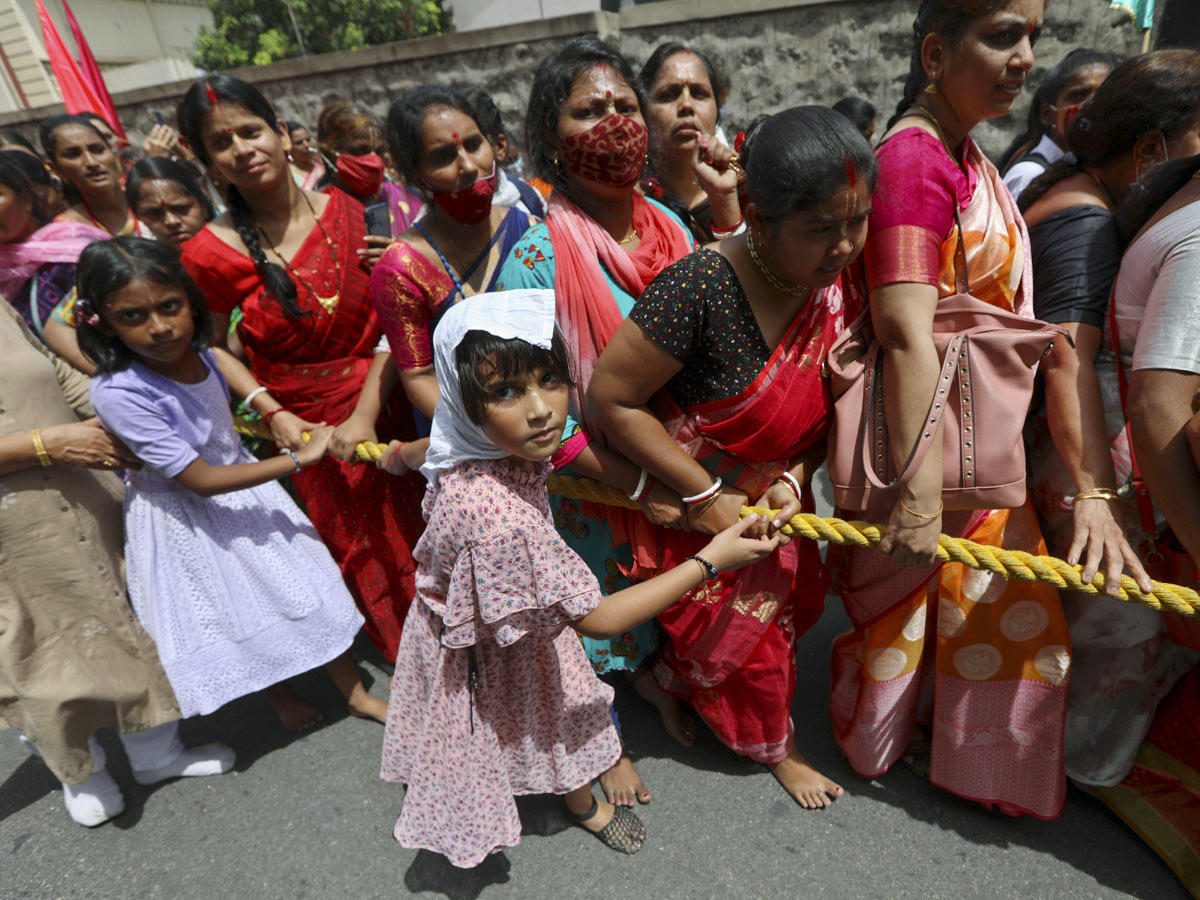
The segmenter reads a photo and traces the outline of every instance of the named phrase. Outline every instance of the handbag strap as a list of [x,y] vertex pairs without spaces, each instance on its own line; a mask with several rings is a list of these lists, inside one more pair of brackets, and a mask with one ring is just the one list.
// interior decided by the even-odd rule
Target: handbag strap
[[[867,396],[862,426],[862,464],[868,480],[875,488],[889,489],[905,482],[918,470],[933,443],[945,413],[956,368],[962,366],[964,379],[969,379],[969,339],[967,334],[957,334],[948,345],[936,385],[923,421],[924,425],[908,459],[893,481],[885,484],[887,431],[883,406],[881,346],[874,341],[865,360],[866,382],[864,386]],[[966,256],[964,232],[957,204],[954,210],[957,239],[955,254],[955,277],[957,294],[969,294],[969,272]],[[960,394],[961,413],[969,420],[971,414],[971,392],[969,388]],[[974,470],[964,470],[964,484],[974,483]]]
[[955,254],[955,272],[956,290],[958,294],[970,294],[969,272],[966,254],[964,233],[958,208],[956,203],[954,212],[957,234],[957,242]]
[[1147,548],[1143,553],[1143,558],[1149,562],[1150,557],[1156,555],[1161,559],[1161,554],[1156,548],[1156,542],[1161,536],[1157,529],[1152,499],[1141,472],[1134,449],[1127,409],[1129,383],[1121,352],[1119,326],[1115,311],[1116,283],[1115,278],[1108,308],[1109,325],[1116,362],[1119,390],[1127,442],[1131,464],[1131,482],[1137,503],[1142,531],[1148,536],[1143,546]]
[[[885,484],[887,431],[883,400],[881,348],[878,342],[873,343],[864,362],[866,375],[864,389],[867,395],[862,423],[862,465],[868,481],[876,488],[889,489],[906,482],[919,468],[933,443],[947,408],[956,368],[962,367],[964,378],[969,378],[969,337],[966,333],[955,334],[948,345],[932,398],[923,421],[924,425],[909,457],[894,480]],[[971,419],[971,389],[960,393],[961,416]],[[964,484],[974,482],[973,470],[964,471]]]

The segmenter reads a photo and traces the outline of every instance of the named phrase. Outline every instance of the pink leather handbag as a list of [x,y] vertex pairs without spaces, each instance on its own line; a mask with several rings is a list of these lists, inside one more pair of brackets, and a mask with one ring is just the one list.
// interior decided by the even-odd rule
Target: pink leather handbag
[[868,308],[836,340],[827,356],[835,411],[828,462],[836,503],[844,509],[890,511],[896,504],[901,486],[917,472],[941,424],[943,431],[943,505],[948,510],[1013,508],[1025,503],[1027,477],[1022,433],[1031,398],[1038,361],[1052,349],[1055,337],[1071,338],[1062,329],[1016,315],[969,295],[960,224],[957,255],[958,293],[938,301],[933,322],[933,341],[943,363],[921,434],[908,459],[899,467],[892,456],[883,399],[883,350],[874,335]]

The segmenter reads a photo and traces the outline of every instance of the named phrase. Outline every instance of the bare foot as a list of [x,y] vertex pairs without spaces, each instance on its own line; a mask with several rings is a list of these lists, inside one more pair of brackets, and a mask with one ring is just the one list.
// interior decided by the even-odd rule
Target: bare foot
[[682,703],[676,698],[663,691],[649,670],[645,669],[638,673],[634,681],[635,690],[642,698],[656,707],[660,715],[664,728],[671,737],[683,746],[689,747],[694,744],[696,737],[696,723],[693,717],[687,714]]
[[779,763],[768,767],[780,783],[799,805],[807,809],[823,809],[829,806],[844,793],[843,788],[827,778],[811,766],[794,745],[791,745],[787,759]]
[[652,800],[652,796],[643,783],[629,756],[624,751],[618,762],[599,777],[600,784],[609,802],[620,806],[633,806],[635,801],[646,805]]
[[294,692],[290,686],[282,682],[265,689],[267,698],[283,726],[290,731],[297,731],[307,729],[322,721],[324,717],[321,712]]
[[348,710],[352,715],[363,718],[372,719],[380,723],[387,724],[388,702],[372,696],[360,685],[347,700]]
[[387,702],[373,697],[367,692],[356,664],[349,650],[339,657],[326,664],[325,668],[346,699],[349,712],[356,717],[373,719],[381,723],[387,723]]

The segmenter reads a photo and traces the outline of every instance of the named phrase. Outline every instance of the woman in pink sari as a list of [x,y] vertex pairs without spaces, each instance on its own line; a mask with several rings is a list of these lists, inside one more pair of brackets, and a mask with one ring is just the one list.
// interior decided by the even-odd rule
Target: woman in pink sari
[[47,329],[56,306],[74,287],[77,258],[90,242],[109,239],[108,233],[89,225],[66,221],[48,222],[39,197],[22,164],[25,154],[0,154],[0,295],[16,309],[32,332],[58,354],[77,367],[86,361],[80,352],[72,329],[61,335]]
[[[933,568],[939,532],[968,537],[986,545],[1046,553],[1034,508],[941,513],[942,466],[940,440],[936,442],[889,517],[879,552],[855,550],[832,554],[839,589],[854,628],[834,641],[831,713],[838,743],[858,773],[875,778],[902,757],[935,784],[959,796],[1046,819],[1059,815],[1066,797],[1062,753],[1070,654],[1068,630],[1056,589],[1047,584],[1013,582],[952,563]],[[905,96],[878,151],[879,179],[864,256],[876,335],[884,347],[885,405],[894,456],[906,459],[917,439],[941,366],[932,339],[932,321],[939,299],[955,293],[958,274],[968,275],[970,294],[1007,311],[1032,317],[1028,238],[1016,206],[994,167],[968,136],[974,124],[1009,112],[1033,63],[1032,47],[1042,28],[1043,0],[923,0],[915,23],[916,45]],[[1089,543],[1082,531],[1100,531],[1103,546],[1123,544],[1123,534],[1104,502],[1078,529],[1075,547]],[[954,271],[959,229],[960,220],[968,272]],[[1083,577],[1090,580],[1100,566],[1099,554],[1089,554]]]
[[[848,315],[841,275],[863,248],[876,166],[868,144],[846,119],[823,107],[802,107],[775,115],[750,134],[745,146],[749,197],[746,232],[694,253],[666,269],[648,287],[602,353],[588,388],[587,402],[611,445],[642,468],[637,493],[656,481],[683,500],[685,531],[654,528],[631,515],[609,516],[615,534],[633,544],[635,577],[648,578],[697,554],[709,536],[737,520],[741,506],[750,502],[781,511],[771,528],[814,505],[808,481],[824,455],[824,437],[830,425],[831,397],[821,371],[828,350]],[[795,690],[795,640],[819,619],[830,580],[815,542],[795,541],[784,546],[770,559],[735,573],[710,571],[708,580],[658,617],[669,638],[653,670],[662,689],[688,700],[722,741],[737,753],[766,765],[795,800],[806,808],[825,808],[843,789],[809,765],[796,746],[790,713]]]

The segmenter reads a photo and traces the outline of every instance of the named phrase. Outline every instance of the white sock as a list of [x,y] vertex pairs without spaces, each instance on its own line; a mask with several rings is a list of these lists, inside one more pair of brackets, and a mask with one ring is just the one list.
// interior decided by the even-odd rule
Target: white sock
[[83,784],[76,786],[63,784],[64,803],[71,818],[79,824],[93,828],[124,812],[125,802],[119,787],[107,771],[105,753],[94,738],[89,738],[89,746],[94,762],[92,774]]
[[153,768],[132,769],[133,778],[140,784],[147,785],[177,777],[198,777],[221,774],[230,770],[236,761],[236,754],[230,747],[219,742],[182,749],[169,763]]

